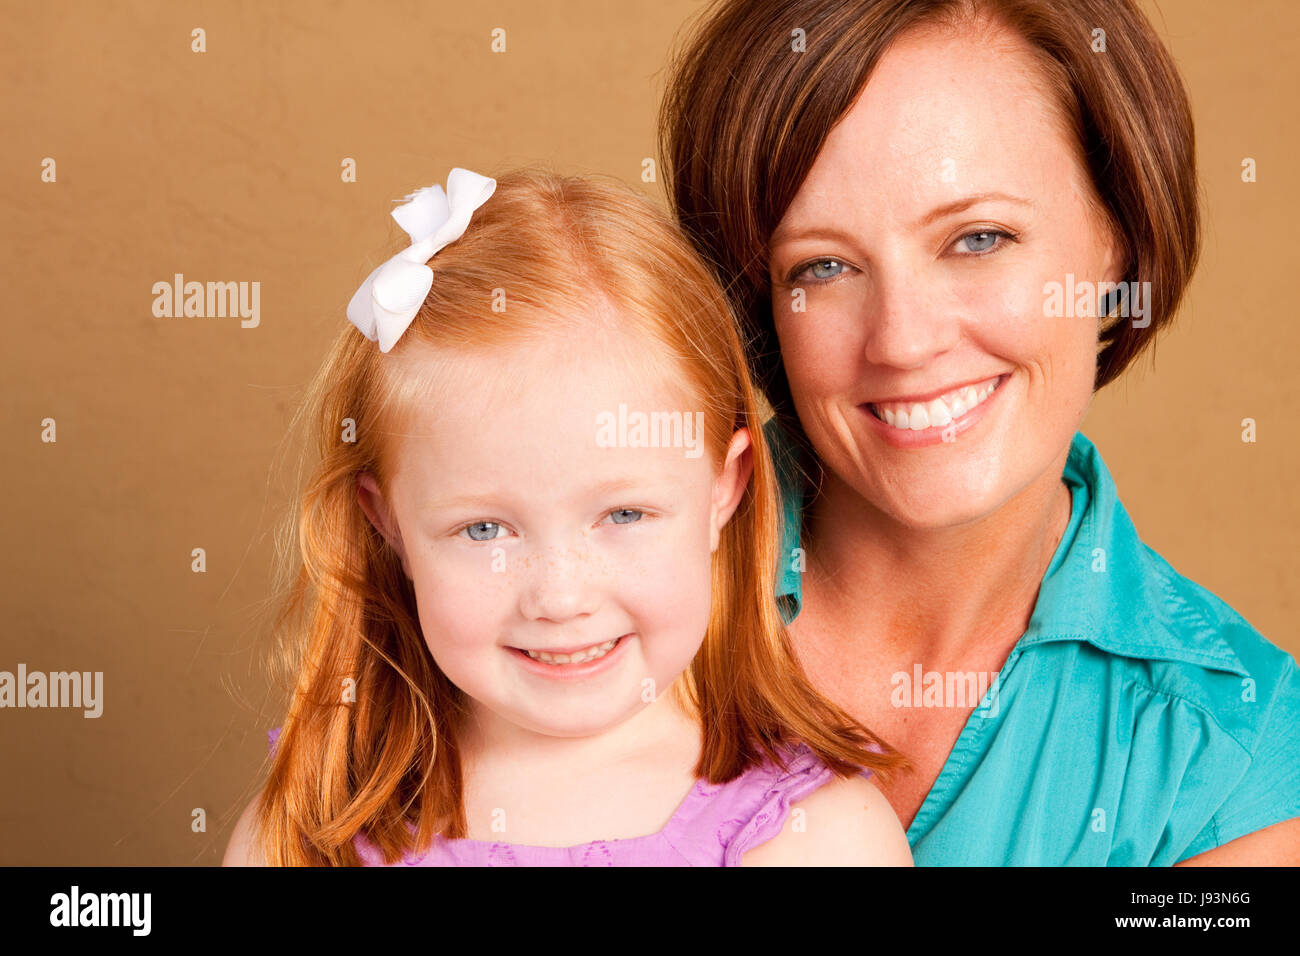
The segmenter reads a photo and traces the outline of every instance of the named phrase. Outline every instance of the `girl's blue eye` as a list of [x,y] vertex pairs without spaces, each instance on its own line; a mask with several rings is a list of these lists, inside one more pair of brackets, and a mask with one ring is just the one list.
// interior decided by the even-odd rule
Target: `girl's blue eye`
[[632,523],[638,521],[644,513],[636,509],[623,508],[614,510],[609,514],[614,523],[623,524]]
[[477,541],[486,541],[494,539],[499,536],[495,532],[502,530],[501,525],[497,523],[484,521],[473,523],[462,529],[462,532],[467,532],[470,539]]

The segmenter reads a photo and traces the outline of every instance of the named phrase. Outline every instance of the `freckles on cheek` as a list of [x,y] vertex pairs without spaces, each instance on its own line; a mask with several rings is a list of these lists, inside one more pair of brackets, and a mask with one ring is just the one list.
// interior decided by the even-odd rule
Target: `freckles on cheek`
[[630,612],[647,621],[689,620],[698,615],[701,602],[707,614],[711,576],[711,558],[706,511],[693,523],[690,535],[676,535],[638,553],[621,568],[618,584],[619,598]]
[[800,358],[803,353],[804,344],[800,339],[798,331],[788,315],[774,315],[774,324],[778,346],[782,357],[782,361],[787,369],[787,374],[791,374],[802,364]]
[[1042,285],[1035,277],[1012,280],[1007,276],[997,280],[989,279],[970,288],[961,300],[962,307],[977,318],[982,331],[998,340],[1010,343],[1031,341],[1047,332],[1043,319],[1043,297],[1040,293]]
[[858,345],[853,336],[839,333],[828,327],[816,328],[809,316],[799,316],[807,321],[799,331],[788,334],[781,339],[781,362],[788,380],[796,394],[815,395],[834,390],[838,384],[852,378],[855,369],[854,358],[858,352]]
[[504,572],[493,572],[490,558],[474,555],[472,560],[457,560],[430,562],[416,570],[416,595],[420,620],[427,641],[446,647],[481,642],[484,635],[494,635],[509,600],[511,575],[508,563]]

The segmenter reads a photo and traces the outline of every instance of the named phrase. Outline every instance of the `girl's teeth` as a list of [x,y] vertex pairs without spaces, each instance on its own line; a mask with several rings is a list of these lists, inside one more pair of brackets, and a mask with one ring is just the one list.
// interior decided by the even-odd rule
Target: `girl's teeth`
[[524,650],[526,654],[532,658],[553,665],[574,664],[596,659],[605,655],[617,644],[619,639],[615,639],[571,654],[556,654],[540,651],[536,652]]
[[933,427],[944,427],[982,403],[997,386],[999,379],[993,379],[981,385],[964,387],[927,403],[895,403],[872,405],[874,412],[887,424],[901,430],[921,430]]

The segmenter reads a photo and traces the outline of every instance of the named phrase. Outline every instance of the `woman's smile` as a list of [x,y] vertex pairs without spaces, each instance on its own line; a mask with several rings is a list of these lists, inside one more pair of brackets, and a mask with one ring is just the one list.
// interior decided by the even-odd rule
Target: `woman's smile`
[[860,405],[872,427],[887,443],[902,448],[914,448],[952,441],[973,427],[997,405],[1005,383],[1011,376],[1010,372],[996,377],[951,389],[927,400],[922,396],[897,400],[873,402]]

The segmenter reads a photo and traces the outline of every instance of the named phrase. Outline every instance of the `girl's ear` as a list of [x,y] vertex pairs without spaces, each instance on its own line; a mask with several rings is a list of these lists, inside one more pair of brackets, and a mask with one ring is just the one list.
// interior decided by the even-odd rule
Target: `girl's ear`
[[728,446],[727,454],[720,473],[714,481],[711,513],[710,550],[715,552],[719,544],[721,531],[737,509],[742,499],[753,469],[752,442],[748,428],[741,428],[735,432]]
[[405,548],[397,522],[375,479],[369,473],[363,472],[357,477],[357,495],[360,506],[371,523],[380,533],[399,556],[406,576],[411,579]]

